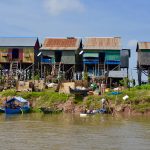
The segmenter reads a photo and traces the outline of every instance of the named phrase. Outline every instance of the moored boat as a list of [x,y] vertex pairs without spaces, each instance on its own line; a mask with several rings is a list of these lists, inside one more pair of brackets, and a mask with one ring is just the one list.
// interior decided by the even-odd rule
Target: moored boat
[[0,113],[4,113],[5,112],[5,108],[4,107],[0,107]]
[[102,109],[92,110],[91,111],[89,110],[85,112],[81,112],[80,114],[80,117],[85,117],[89,115],[100,114],[107,114],[108,113],[106,109],[104,108],[100,108]]
[[69,87],[71,95],[72,94],[78,94],[86,96],[89,90],[87,89],[76,89],[78,88],[73,89],[70,87]]
[[62,112],[62,110],[59,110],[48,107],[40,107],[42,108],[38,108],[45,114],[53,114],[56,113],[54,114]]
[[88,115],[85,113],[80,113],[80,117],[86,117]]
[[28,113],[30,110],[30,105],[28,101],[21,97],[14,97],[6,101],[5,106],[5,113],[8,114],[22,114],[20,113],[24,114],[22,113]]

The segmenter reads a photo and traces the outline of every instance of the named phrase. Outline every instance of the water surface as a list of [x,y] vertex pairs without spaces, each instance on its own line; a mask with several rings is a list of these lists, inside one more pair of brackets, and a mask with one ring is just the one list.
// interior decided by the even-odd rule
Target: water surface
[[100,115],[92,116],[84,118],[80,118],[79,115],[61,114],[54,115],[32,114],[23,115],[7,116],[1,113],[0,118],[0,150],[43,150],[47,149],[52,150],[150,150],[150,117],[146,116],[134,117],[124,117],[118,116],[114,117],[106,115]]

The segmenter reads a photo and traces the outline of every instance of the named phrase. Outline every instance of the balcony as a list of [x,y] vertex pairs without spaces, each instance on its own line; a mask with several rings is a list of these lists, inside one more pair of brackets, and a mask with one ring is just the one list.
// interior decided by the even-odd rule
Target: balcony
[[55,62],[56,61],[52,58],[42,58],[41,61],[41,63],[48,64],[54,64]]

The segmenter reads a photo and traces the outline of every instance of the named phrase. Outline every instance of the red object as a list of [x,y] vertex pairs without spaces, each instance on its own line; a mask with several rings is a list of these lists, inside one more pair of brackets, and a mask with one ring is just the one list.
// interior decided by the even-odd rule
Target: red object
[[12,49],[8,49],[8,57],[9,61],[12,61]]
[[23,61],[23,49],[19,49],[19,60],[22,61]]

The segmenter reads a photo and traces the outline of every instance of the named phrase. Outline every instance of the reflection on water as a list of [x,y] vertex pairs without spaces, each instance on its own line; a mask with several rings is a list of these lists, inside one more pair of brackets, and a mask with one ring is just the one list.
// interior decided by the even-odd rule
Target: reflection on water
[[113,150],[150,150],[150,119],[148,116],[142,117],[128,117],[124,118],[120,116],[115,117],[104,115],[88,116],[90,117],[81,118],[77,115],[64,114],[54,115],[33,114],[21,115],[10,116],[6,116],[2,114],[0,117],[0,149],[7,150],[42,150],[46,149],[55,150]]

